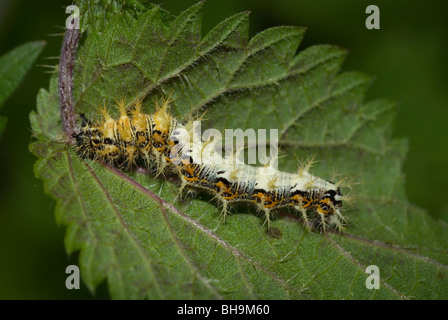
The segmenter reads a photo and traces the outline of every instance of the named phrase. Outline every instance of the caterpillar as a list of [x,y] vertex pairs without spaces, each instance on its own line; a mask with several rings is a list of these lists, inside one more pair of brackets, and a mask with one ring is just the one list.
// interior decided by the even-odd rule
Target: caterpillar
[[233,156],[225,158],[216,153],[210,154],[202,152],[210,141],[200,141],[201,159],[194,153],[191,141],[192,127],[190,122],[185,124],[176,120],[168,111],[172,101],[168,98],[155,103],[156,111],[152,114],[145,114],[142,110],[142,101],[135,102],[133,108],[128,110],[124,101],[117,101],[120,115],[117,120],[113,119],[105,106],[100,109],[102,116],[101,121],[93,121],[81,114],[82,125],[73,135],[79,156],[98,160],[126,170],[138,165],[143,165],[154,170],[156,175],[168,173],[176,175],[181,179],[180,194],[186,187],[206,190],[215,196],[222,204],[222,213],[226,216],[229,205],[239,202],[255,205],[265,216],[269,231],[272,212],[281,208],[289,207],[296,211],[303,220],[308,229],[325,231],[327,225],[340,231],[344,229],[345,219],[341,212],[343,203],[346,198],[342,195],[339,183],[334,183],[312,175],[308,171],[313,160],[301,165],[296,173],[281,172],[269,165],[255,167],[244,163]]

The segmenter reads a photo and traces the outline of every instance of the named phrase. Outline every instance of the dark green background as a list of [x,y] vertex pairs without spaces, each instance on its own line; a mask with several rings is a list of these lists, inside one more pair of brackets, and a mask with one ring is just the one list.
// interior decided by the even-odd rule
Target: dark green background
[[[366,98],[388,97],[401,101],[393,136],[409,140],[409,153],[403,168],[406,178],[406,191],[411,202],[426,209],[434,218],[448,220],[447,128],[448,116],[448,33],[447,5],[441,1],[386,0],[382,1],[348,0],[208,0],[204,8],[203,28],[204,34],[224,18],[241,11],[251,10],[251,35],[271,26],[284,25],[306,26],[308,30],[300,49],[316,44],[331,43],[347,48],[350,52],[342,70],[359,70],[376,77]],[[36,64],[16,92],[4,105],[0,112],[9,119],[0,142],[0,299],[54,299],[87,298],[93,297],[83,285],[81,290],[68,291],[65,287],[65,267],[70,264],[77,264],[77,256],[67,257],[63,246],[64,228],[56,225],[54,217],[55,202],[44,194],[41,182],[34,177],[32,166],[36,159],[28,150],[31,135],[28,114],[34,109],[38,88],[47,88],[51,69],[38,65],[55,65],[58,61],[50,58],[58,56],[62,37],[57,35],[64,31],[67,1],[0,0],[0,55],[25,41],[44,40],[48,43]],[[367,30],[365,26],[365,8],[372,3],[380,7],[381,13],[381,30]],[[161,6],[176,15],[198,1],[194,0],[165,0]],[[95,298],[107,298],[107,288],[104,283],[97,291]]]

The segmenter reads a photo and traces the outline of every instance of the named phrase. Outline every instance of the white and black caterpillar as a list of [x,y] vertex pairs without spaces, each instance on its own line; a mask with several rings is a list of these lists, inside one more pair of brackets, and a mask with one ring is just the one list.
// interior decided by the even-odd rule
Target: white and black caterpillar
[[[203,153],[199,162],[190,143],[192,129],[190,125],[180,123],[168,113],[170,100],[163,100],[156,108],[156,112],[152,114],[143,114],[141,103],[137,102],[132,110],[126,110],[124,103],[119,103],[120,117],[116,120],[111,117],[105,108],[101,110],[102,120],[96,123],[81,115],[82,124],[78,132],[74,134],[78,151],[81,156],[96,159],[126,169],[138,164],[153,168],[159,173],[169,172],[178,175],[181,181],[181,191],[186,186],[208,190],[223,204],[223,213],[227,212],[228,205],[238,202],[251,203],[258,207],[260,211],[264,212],[269,226],[271,211],[288,206],[297,212],[307,226],[323,230],[328,226],[342,231],[345,219],[341,212],[343,201],[347,199],[342,195],[339,185],[312,175],[308,172],[310,163],[301,167],[296,173],[281,172],[269,165],[256,167],[240,162],[237,157],[223,158],[217,153]],[[200,141],[199,150],[205,149],[207,142]]]

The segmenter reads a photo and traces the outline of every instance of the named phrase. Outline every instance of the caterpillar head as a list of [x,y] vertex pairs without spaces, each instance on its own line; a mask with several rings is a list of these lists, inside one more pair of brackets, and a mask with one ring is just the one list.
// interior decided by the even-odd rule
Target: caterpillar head
[[78,151],[82,156],[102,160],[102,161],[111,163],[117,160],[120,154],[119,150],[119,146],[115,143],[112,130],[108,130],[100,126],[94,124],[86,118],[84,114],[81,114],[82,124],[78,133],[73,134]]
[[90,120],[88,120],[84,114],[80,114],[82,124],[79,132],[73,134],[73,138],[75,138],[77,149],[83,157],[93,157],[98,151],[102,149],[102,136],[101,132],[98,127],[94,125]]

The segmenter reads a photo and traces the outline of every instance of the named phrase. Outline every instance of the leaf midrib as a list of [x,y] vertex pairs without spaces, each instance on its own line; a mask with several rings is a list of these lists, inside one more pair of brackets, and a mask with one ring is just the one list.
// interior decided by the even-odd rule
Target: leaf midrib
[[290,286],[283,280],[256,261],[250,258],[219,237],[211,230],[207,228],[193,219],[170,203],[159,197],[143,186],[120,171],[113,167],[102,165],[108,170],[130,184],[133,187],[141,192],[145,195],[150,197],[161,204],[172,212],[183,218],[187,222],[199,230],[205,233],[209,237],[213,239],[231,252],[234,257],[244,260],[256,267],[264,273],[275,280],[282,285],[282,287],[299,295],[303,298],[309,298],[302,292]]
[[[99,178],[94,171],[88,164],[84,162],[84,165],[94,180],[99,186],[106,197],[112,209],[120,223],[122,227],[126,232],[132,241],[131,241],[134,245],[145,264],[145,266],[151,275],[154,281],[156,289],[160,297],[164,297],[163,291],[161,290],[159,282],[157,277],[154,272],[151,260],[148,255],[146,255],[141,245],[134,236],[124,221],[119,211],[112,200],[109,193],[102,183]],[[66,154],[70,157],[68,153]]]

